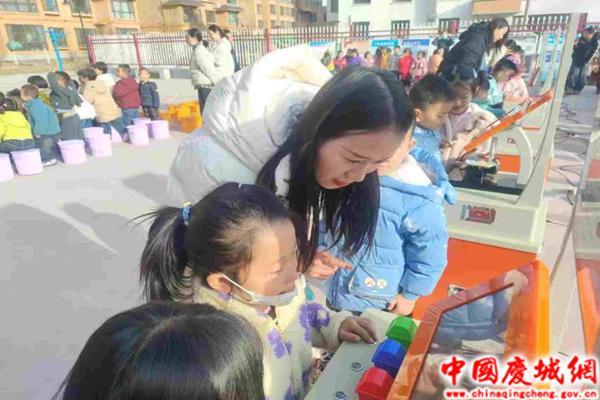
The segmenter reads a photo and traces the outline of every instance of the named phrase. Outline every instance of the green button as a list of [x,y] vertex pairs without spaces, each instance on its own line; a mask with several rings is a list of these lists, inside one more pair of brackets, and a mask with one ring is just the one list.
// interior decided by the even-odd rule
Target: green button
[[412,342],[412,341],[417,329],[417,327],[413,319],[403,316],[399,316],[391,323],[387,330],[386,335],[388,338],[396,341],[402,343],[407,350]]
[[306,286],[305,289],[305,294],[308,301],[312,301],[316,298],[315,297],[313,290],[308,286]]

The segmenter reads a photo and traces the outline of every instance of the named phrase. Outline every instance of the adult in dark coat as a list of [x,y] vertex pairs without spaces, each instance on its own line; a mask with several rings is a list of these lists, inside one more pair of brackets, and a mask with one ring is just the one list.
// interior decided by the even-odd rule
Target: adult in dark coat
[[460,66],[479,70],[485,53],[491,49],[502,45],[508,36],[509,30],[509,25],[506,19],[502,18],[496,18],[488,22],[475,23],[459,36],[459,42],[444,56],[444,60],[440,66],[439,71],[450,70],[455,66]]
[[599,33],[596,33],[593,27],[588,27],[583,31],[580,39],[576,42],[572,56],[572,62],[567,81],[566,88],[566,94],[579,94],[584,87],[586,83],[587,65],[595,53],[598,47]]
[[447,54],[449,51],[451,46],[454,44],[455,40],[451,37],[450,37],[447,29],[442,29],[440,32],[440,36],[433,40],[432,44],[437,47],[436,48],[436,49],[443,48],[444,50],[444,54]]

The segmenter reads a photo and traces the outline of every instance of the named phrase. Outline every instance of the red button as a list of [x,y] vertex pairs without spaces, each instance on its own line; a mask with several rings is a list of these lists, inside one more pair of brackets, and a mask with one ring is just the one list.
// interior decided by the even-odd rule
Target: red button
[[360,381],[355,390],[355,391],[359,396],[359,400],[385,400],[391,388],[393,381],[393,379],[385,370],[374,367],[372,367],[364,373]]

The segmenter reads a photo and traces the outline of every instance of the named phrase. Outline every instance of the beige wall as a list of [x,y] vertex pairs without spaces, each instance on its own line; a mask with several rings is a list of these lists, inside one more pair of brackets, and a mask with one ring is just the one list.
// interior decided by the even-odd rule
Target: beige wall
[[[45,12],[42,6],[42,0],[37,0],[38,13],[0,11],[0,58],[6,58],[9,52],[6,47],[9,40],[6,25],[35,25],[42,26],[46,30],[52,27],[56,27],[64,29],[67,42],[67,47],[60,49],[65,57],[80,56],[83,48],[78,45],[76,37],[76,29],[81,29],[81,24],[77,14],[72,15],[69,5],[63,4],[63,0],[57,0],[58,12]],[[115,20],[112,14],[112,7],[109,0],[90,0],[93,15],[83,15],[83,24],[86,29],[97,29],[102,33],[114,33],[116,28],[140,29],[138,6],[138,2],[147,0],[137,0],[133,2],[135,14],[135,20]],[[25,56],[43,55],[43,51],[18,51],[16,55]],[[53,48],[48,34],[46,34],[46,45],[49,53],[53,54]]]

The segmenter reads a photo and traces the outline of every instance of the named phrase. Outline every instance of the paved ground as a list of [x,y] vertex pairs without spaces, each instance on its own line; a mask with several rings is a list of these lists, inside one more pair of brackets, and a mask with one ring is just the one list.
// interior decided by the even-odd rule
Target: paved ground
[[[150,210],[163,202],[168,168],[183,134],[176,134],[170,140],[152,143],[148,148],[134,148],[126,144],[115,146],[113,158],[93,159],[80,166],[57,165],[36,176],[19,178],[0,184],[0,312],[2,319],[0,342],[0,399],[48,399],[58,386],[91,333],[107,317],[141,302],[137,272],[138,259],[145,240],[145,226],[137,228],[127,223],[134,217]],[[570,126],[571,131],[578,129],[584,134],[572,136],[557,145],[556,158],[550,175],[547,193],[550,203],[546,241],[542,258],[548,265],[553,265],[563,237],[570,211],[567,193],[572,187],[564,177],[577,181],[577,174],[559,170],[561,166],[582,163],[582,153],[585,149],[585,130],[589,131],[597,97],[587,91],[579,97],[568,97],[565,102],[578,114],[569,116],[579,120],[582,126]],[[558,329],[566,325],[570,328],[556,333],[558,346],[565,353],[575,352],[582,342],[576,297],[573,297],[574,268],[572,264],[572,252],[567,252],[561,266],[567,273],[562,281],[566,284],[552,304],[564,303],[568,306],[554,319]],[[185,93],[187,81],[160,82],[162,88],[183,98],[193,98],[194,92]],[[558,143],[565,138],[559,132]]]

